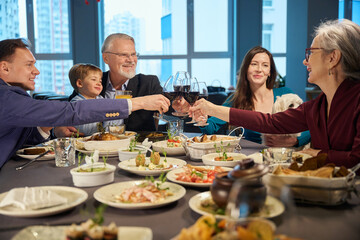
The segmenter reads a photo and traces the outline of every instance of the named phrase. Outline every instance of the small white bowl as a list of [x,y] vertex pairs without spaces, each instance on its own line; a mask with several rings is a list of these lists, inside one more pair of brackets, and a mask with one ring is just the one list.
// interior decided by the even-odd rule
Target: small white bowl
[[146,151],[148,150],[143,149],[139,150],[141,149],[132,152],[128,151],[128,148],[124,150],[120,149],[118,151],[119,161],[123,161],[131,159],[136,158],[137,154],[138,156],[139,151],[141,151],[141,153],[146,154]]
[[89,164],[85,164],[79,167],[71,169],[70,172],[72,176],[74,185],[78,187],[90,187],[102,185],[110,183],[114,181],[114,173],[116,168],[117,167],[109,164],[106,164],[106,170],[95,172],[78,172],[79,168],[86,169],[90,169],[91,167],[95,168],[99,168],[104,167],[104,163],[98,162],[99,163]]
[[213,153],[207,154],[202,156],[202,162],[206,165],[214,166],[229,167],[233,167],[235,166],[244,159],[248,157],[244,154],[231,152],[227,152],[227,155],[234,158],[234,160],[232,161],[215,161],[215,157],[219,157],[219,153]]

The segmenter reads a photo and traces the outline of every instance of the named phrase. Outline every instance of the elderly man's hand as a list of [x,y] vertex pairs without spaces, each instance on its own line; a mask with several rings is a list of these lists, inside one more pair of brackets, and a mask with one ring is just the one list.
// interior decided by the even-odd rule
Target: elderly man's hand
[[54,135],[57,137],[77,137],[78,135],[80,136],[84,136],[84,134],[82,133],[78,133],[78,131],[75,127],[69,126],[62,126],[60,127],[55,127],[54,130]]
[[132,102],[132,111],[134,111],[142,109],[152,111],[159,111],[160,113],[167,112],[169,108],[170,104],[170,102],[167,98],[160,94],[156,94],[158,95],[152,95],[140,97],[138,97],[130,99]]

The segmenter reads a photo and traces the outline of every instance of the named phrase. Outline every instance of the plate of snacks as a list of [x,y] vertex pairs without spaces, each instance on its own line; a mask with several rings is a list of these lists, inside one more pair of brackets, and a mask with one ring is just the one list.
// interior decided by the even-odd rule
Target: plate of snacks
[[[225,212],[225,208],[219,207],[213,200],[210,191],[198,193],[189,200],[189,205],[192,210],[197,213],[201,215],[214,215],[218,219],[225,219],[226,217]],[[251,213],[249,216],[250,217],[272,218],[280,215],[284,212],[285,208],[281,201],[273,197],[268,195],[264,205],[259,211]]]
[[51,160],[55,159],[55,154],[53,150],[53,147],[47,146],[43,146],[45,147],[31,147],[18,150],[16,153],[17,156],[27,159],[33,159],[37,157],[41,154],[47,152],[45,151],[51,150],[50,152],[43,156],[38,159],[39,160]]
[[253,218],[237,220],[217,220],[213,215],[207,215],[199,218],[193,225],[188,228],[183,228],[179,234],[170,240],[177,240],[198,239],[199,233],[201,233],[201,239],[229,239],[236,240],[245,239],[268,240],[277,239],[277,236],[275,234],[276,227],[274,223],[268,220],[260,218]]
[[215,174],[220,172],[229,171],[233,168],[220,167],[216,166],[195,166],[188,164],[183,167],[183,168],[171,170],[171,171],[167,173],[167,179],[173,182],[178,183],[182,185],[196,187],[210,187],[212,183],[215,178]]
[[289,186],[295,199],[301,202],[324,205],[338,205],[344,203],[348,195],[349,190],[351,190],[355,181],[355,172],[342,166],[340,167],[333,164],[326,164],[327,154],[319,154],[318,156],[306,159],[303,164],[299,164],[296,162],[285,164],[278,164],[270,166],[271,172],[264,176],[263,180],[269,189],[270,192],[276,196],[280,196],[281,192],[279,190],[285,185]]
[[158,176],[163,173],[167,172],[174,169],[181,168],[186,165],[186,161],[180,159],[169,157],[161,157],[159,152],[152,152],[150,157],[146,157],[143,153],[138,154],[136,157],[128,160],[122,161],[118,164],[119,168],[132,173],[142,176]]
[[142,180],[136,181],[131,181],[115,183],[105,186],[95,191],[94,196],[95,199],[100,202],[116,208],[129,209],[146,209],[158,207],[174,202],[180,199],[184,196],[186,192],[185,188],[177,184],[168,182],[164,182],[165,180],[164,178],[159,181]]
[[131,239],[152,240],[153,238],[152,229],[144,227],[124,226],[118,226],[113,222],[108,225],[104,226],[99,225],[95,223],[91,220],[89,220],[79,225],[73,224],[69,226],[43,226],[39,225],[31,226],[25,228],[15,235],[12,239],[13,240],[33,239],[36,232],[36,239],[47,239],[55,240],[74,239],[111,239],[115,240],[122,239]]

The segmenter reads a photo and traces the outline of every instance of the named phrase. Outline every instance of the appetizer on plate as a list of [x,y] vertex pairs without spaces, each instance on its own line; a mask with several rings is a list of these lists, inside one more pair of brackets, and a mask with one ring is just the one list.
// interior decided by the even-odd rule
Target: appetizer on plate
[[182,147],[181,141],[180,137],[176,136],[175,137],[169,138],[167,141],[167,147]]
[[[271,240],[276,239],[274,235],[276,228],[275,224],[268,220],[259,218],[255,218],[246,220],[238,221],[227,223],[226,220],[217,221],[214,216],[208,215],[210,216],[203,216],[198,219],[195,224],[187,228],[183,228],[180,233],[174,240],[200,239],[198,240],[225,239],[238,240],[242,239],[257,240]],[[226,229],[230,226],[234,226],[228,229]]]
[[85,240],[89,239],[104,240],[117,240],[118,238],[118,228],[114,222],[111,223],[107,226],[101,226],[97,223],[96,223],[91,219],[90,219],[86,222],[82,223],[79,225],[73,224],[65,229],[66,240]]
[[140,170],[147,170],[145,169],[154,170],[165,169],[169,169],[173,168],[173,165],[172,164],[168,164],[168,162],[165,157],[160,163],[160,156],[159,152],[151,152],[150,159],[149,157],[150,162],[148,163],[146,163],[146,159],[144,154],[140,153],[136,156],[135,161],[136,165],[139,169]]
[[23,158],[30,159],[32,159],[44,153],[49,150],[52,150],[45,155],[43,156],[38,160],[50,160],[55,158],[55,154],[53,150],[53,147],[47,146],[43,146],[45,147],[32,147],[21,149],[16,152],[17,155]]
[[149,181],[146,181],[140,184],[136,185],[135,185],[122,191],[119,195],[115,195],[115,202],[130,203],[154,203],[163,201],[168,197],[173,195],[173,193],[167,189],[165,188],[161,188],[161,184],[157,184],[153,182]]
[[221,167],[217,167],[219,166],[213,167],[199,166],[195,166],[188,164],[186,166],[181,169],[184,170],[180,172],[175,174],[177,176],[176,180],[185,182],[200,183],[212,183],[215,178],[215,174],[226,170]]

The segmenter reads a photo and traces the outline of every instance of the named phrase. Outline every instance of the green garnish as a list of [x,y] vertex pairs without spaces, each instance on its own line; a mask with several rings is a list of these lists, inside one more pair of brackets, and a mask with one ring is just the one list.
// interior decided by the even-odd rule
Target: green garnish
[[107,207],[107,205],[105,204],[100,204],[95,210],[95,215],[93,219],[92,217],[92,219],[94,223],[99,225],[100,227],[104,221],[104,217],[103,216],[105,211]]

